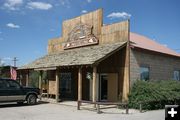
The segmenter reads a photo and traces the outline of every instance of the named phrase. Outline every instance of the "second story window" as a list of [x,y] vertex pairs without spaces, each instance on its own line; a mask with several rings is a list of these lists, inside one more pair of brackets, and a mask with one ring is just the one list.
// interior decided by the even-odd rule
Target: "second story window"
[[140,80],[148,81],[149,79],[149,67],[140,67]]

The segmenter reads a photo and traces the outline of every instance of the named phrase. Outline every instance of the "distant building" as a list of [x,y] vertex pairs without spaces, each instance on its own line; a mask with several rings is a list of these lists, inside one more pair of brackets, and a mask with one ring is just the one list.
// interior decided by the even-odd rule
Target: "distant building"
[[[28,74],[30,70],[47,71],[48,75],[48,93],[56,96],[56,100],[62,99],[77,100],[107,101],[112,101],[127,100],[131,85],[137,80],[179,80],[180,72],[180,54],[146,37],[130,32],[129,20],[109,25],[103,25],[103,12],[101,8],[97,10],[69,20],[65,20],[62,24],[62,36],[48,41],[48,54],[30,63],[19,68],[19,72],[25,77],[21,80],[28,84]],[[39,88],[41,88],[42,74],[40,74],[39,81]]]
[[11,71],[12,69],[16,70],[18,68],[13,66],[7,65],[9,66],[0,66],[0,78],[12,78],[12,74]]

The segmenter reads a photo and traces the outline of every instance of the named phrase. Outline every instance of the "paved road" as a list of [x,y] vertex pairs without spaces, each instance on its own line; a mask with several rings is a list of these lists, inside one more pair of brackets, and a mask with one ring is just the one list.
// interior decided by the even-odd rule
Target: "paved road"
[[29,106],[25,105],[21,106],[17,106],[16,104],[2,105],[0,105],[0,120],[164,120],[165,115],[164,114],[164,110],[160,110],[152,111],[141,113],[137,112],[126,115],[127,114],[122,114],[115,112],[107,112],[107,111],[101,114],[97,114],[96,112],[87,110],[82,110],[78,111],[77,112],[76,107],[60,105],[56,104],[52,104],[48,103],[49,104],[41,104],[33,106]]

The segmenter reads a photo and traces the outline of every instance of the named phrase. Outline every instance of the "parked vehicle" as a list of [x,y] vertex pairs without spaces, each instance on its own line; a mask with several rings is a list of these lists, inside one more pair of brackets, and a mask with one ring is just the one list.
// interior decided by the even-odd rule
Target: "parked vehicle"
[[38,88],[33,88],[21,86],[17,81],[10,79],[1,79],[0,77],[0,102],[17,102],[18,104],[22,104],[26,101],[29,105],[33,105],[37,103],[37,99],[40,98],[40,89]]

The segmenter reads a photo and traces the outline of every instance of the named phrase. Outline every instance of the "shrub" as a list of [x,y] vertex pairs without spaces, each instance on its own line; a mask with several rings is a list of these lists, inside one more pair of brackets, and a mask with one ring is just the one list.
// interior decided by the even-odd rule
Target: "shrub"
[[164,108],[165,105],[170,104],[180,104],[180,82],[178,81],[170,80],[166,80],[168,81],[148,81],[150,82],[144,81],[139,81],[135,82],[131,89],[129,96],[129,105],[131,108],[135,108],[137,109],[139,108],[139,104],[142,103],[142,108],[148,110],[159,109]]

